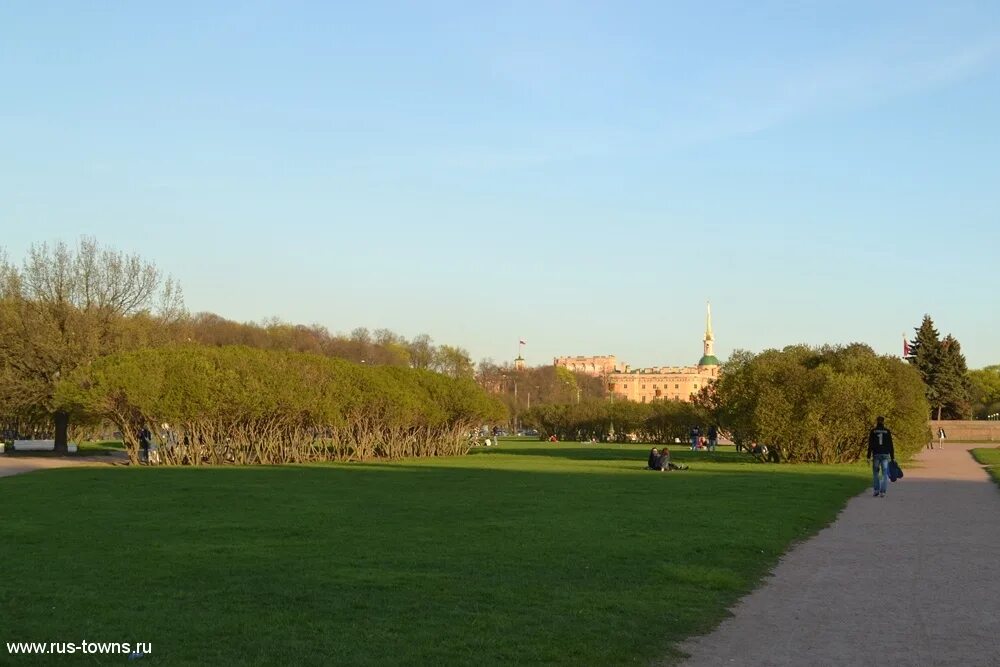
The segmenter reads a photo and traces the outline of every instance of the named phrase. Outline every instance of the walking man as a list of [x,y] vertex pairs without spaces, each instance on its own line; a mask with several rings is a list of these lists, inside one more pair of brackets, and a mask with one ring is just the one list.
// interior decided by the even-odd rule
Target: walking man
[[891,432],[884,426],[884,417],[878,416],[876,425],[870,432],[866,460],[872,460],[873,486],[873,497],[885,497],[889,478],[889,463],[894,460],[894,449]]
[[713,424],[708,427],[708,449],[713,452],[715,451],[718,443],[718,428]]
[[700,439],[701,433],[699,426],[695,425],[690,429],[689,435],[690,439],[691,451],[696,451],[700,443]]

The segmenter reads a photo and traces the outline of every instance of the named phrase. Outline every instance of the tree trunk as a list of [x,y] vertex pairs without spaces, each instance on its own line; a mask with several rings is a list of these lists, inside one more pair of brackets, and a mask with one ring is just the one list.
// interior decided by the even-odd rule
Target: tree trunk
[[54,452],[58,454],[68,454],[68,436],[69,414],[62,411],[54,413],[55,437]]
[[939,405],[937,408],[937,420],[940,421],[941,419],[942,409],[943,405]]

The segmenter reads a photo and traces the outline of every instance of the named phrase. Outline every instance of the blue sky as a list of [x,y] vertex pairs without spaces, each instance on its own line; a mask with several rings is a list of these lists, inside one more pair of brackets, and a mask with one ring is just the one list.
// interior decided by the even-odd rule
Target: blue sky
[[958,336],[972,368],[1000,362],[1000,267],[1000,3],[844,2],[727,3],[431,2],[56,3],[12,1],[0,5],[0,242],[18,260],[30,243],[94,235],[100,242],[146,255],[183,284],[188,307],[246,321],[272,316],[344,331],[363,325],[463,345],[475,358],[510,359],[524,337],[528,362],[541,364],[560,354],[614,354],[634,366],[691,364],[700,356],[705,300],[712,301],[718,351],[859,341],[891,354],[928,312],[941,330]]

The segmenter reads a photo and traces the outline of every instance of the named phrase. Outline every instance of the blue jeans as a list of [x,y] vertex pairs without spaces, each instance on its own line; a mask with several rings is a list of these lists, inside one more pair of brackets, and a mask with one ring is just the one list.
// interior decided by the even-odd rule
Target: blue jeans
[[691,450],[696,450],[698,445],[699,437],[697,436],[691,436],[690,438],[691,446]]
[[[889,468],[890,456],[887,454],[877,454],[873,456],[872,464],[873,482],[873,491],[878,492],[885,493],[888,485],[889,477]],[[881,470],[881,480],[879,474],[880,469]]]

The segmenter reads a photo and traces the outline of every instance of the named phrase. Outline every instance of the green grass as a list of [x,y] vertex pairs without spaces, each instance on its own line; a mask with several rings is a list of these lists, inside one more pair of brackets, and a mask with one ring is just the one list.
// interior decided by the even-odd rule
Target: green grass
[[971,450],[972,454],[978,462],[986,466],[988,471],[996,482],[1000,485],[1000,448],[979,448]]
[[109,440],[105,441],[101,441],[83,442],[78,445],[78,453],[81,455],[93,455],[108,454],[119,451],[124,451],[124,444],[119,440]]
[[[384,464],[234,468],[80,468],[47,471],[1,479],[0,641],[149,641],[154,649],[142,664],[197,665],[563,664],[568,665],[647,664],[656,658],[677,657],[674,642],[712,628],[737,598],[751,589],[790,545],[832,521],[847,499],[867,486],[865,466],[768,465],[749,462],[732,452],[674,454],[690,471],[661,473],[644,470],[647,447],[507,442],[463,457]],[[78,656],[61,656],[58,664],[118,664],[122,656],[99,662]],[[44,659],[19,657],[12,664],[49,664]]]

